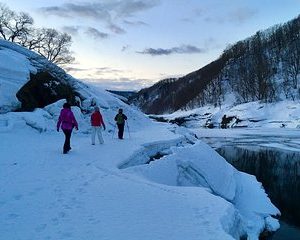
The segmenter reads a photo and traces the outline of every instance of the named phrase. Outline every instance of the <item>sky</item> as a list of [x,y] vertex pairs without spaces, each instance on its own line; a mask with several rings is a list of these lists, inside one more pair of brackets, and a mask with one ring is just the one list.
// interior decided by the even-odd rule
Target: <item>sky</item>
[[138,90],[149,86],[162,79],[182,76],[194,71],[217,59],[228,46],[253,35],[258,31],[291,20],[300,14],[300,0],[161,0],[111,0],[77,1],[53,0],[49,1],[41,0],[0,0],[13,10],[27,12],[33,17],[35,27],[45,27],[54,28],[60,31],[70,33],[73,42],[71,49],[76,60],[73,64],[63,68],[71,75],[84,81],[91,82],[107,89],[120,90]]

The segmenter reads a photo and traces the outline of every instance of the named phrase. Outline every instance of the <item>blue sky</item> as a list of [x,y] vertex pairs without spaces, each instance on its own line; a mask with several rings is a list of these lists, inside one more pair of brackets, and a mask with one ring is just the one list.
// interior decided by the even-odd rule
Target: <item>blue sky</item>
[[129,90],[137,90],[149,86],[162,79],[170,77],[178,77],[198,69],[216,59],[228,45],[244,39],[254,34],[259,30],[263,30],[273,25],[283,23],[296,17],[300,14],[300,0],[203,0],[113,0],[75,1],[53,0],[49,1],[41,0],[1,0],[13,10],[27,12],[34,18],[36,27],[50,27],[70,33],[73,39],[72,50],[76,59],[75,63],[68,68],[68,72],[72,75],[83,80],[97,83],[105,88]]

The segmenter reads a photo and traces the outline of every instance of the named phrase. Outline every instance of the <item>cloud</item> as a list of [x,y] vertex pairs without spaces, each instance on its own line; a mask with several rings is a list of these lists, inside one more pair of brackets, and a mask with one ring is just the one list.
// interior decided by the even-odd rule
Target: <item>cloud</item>
[[85,32],[88,35],[95,39],[105,39],[109,37],[110,36],[106,33],[101,32],[97,29],[92,27],[88,27]]
[[106,77],[112,78],[110,77],[116,78],[120,78],[127,74],[130,74],[131,72],[130,70],[126,70],[118,69],[107,67],[103,67],[85,68],[70,66],[69,66],[64,68],[67,72],[75,75],[79,78],[84,78],[82,79],[88,78],[92,78],[90,79],[97,78],[108,78]]
[[128,21],[126,23],[131,23],[142,24],[142,22],[138,21],[129,22],[128,18],[134,17],[137,13],[145,11],[154,7],[160,4],[160,0],[111,0],[109,1],[103,0],[93,2],[73,3],[65,3],[59,6],[42,7],[39,10],[42,14],[74,19],[83,18],[88,18],[98,22],[100,22],[113,32],[117,34],[121,34],[126,32],[123,28],[118,25],[118,23],[124,23],[124,21]]
[[203,8],[196,8],[193,10],[194,16],[199,17],[203,16],[206,12]]
[[123,77],[121,78],[87,78],[83,79],[83,80],[92,84],[100,87],[104,89],[113,90],[133,91],[137,91],[143,88],[148,87],[154,84],[155,82],[154,80],[148,79],[134,79]]
[[205,17],[205,16],[207,12],[204,8],[202,8],[196,7],[198,8],[193,8],[192,11],[191,11],[184,16],[183,15],[181,19],[179,19],[183,22],[190,23],[194,23],[196,19],[200,18]]
[[117,34],[122,34],[127,32],[122,28],[118,26],[115,24],[109,24],[108,28],[113,32]]
[[73,26],[65,26],[61,28],[63,31],[70,34],[74,36],[78,35],[80,31],[82,31],[87,35],[97,40],[101,39],[105,39],[109,37],[109,34],[102,32],[97,29],[93,27]]
[[68,72],[79,72],[88,71],[89,69],[82,68],[70,67],[65,67],[64,70]]
[[123,20],[124,24],[131,26],[148,26],[148,24],[142,21],[134,21],[124,20],[124,22]]
[[125,73],[125,71],[119,69],[115,69],[107,67],[101,67],[99,68],[95,68],[94,71],[95,69],[95,74],[98,75],[109,74],[107,73],[112,74],[117,74],[115,75]]
[[39,8],[43,13],[47,15],[52,15],[67,18],[77,18],[75,17],[91,18],[97,20],[106,20],[106,21],[110,19],[110,15],[108,11],[105,10],[102,6],[102,4],[96,3],[66,3],[60,6],[46,7]]
[[240,24],[245,22],[254,17],[258,12],[258,10],[253,8],[245,7],[238,7],[226,13],[222,16],[208,16],[204,17],[204,20],[208,22],[217,22],[218,24],[222,24],[227,22]]
[[132,17],[137,13],[150,9],[160,4],[161,0],[121,0],[123,1],[115,0],[109,0],[110,4],[116,13],[116,17],[123,19],[125,18]]
[[78,35],[80,27],[78,26],[64,26],[62,29],[63,31],[74,36],[74,35]]
[[100,87],[104,89],[115,90],[137,91],[143,88],[145,88],[153,85],[154,83],[163,78],[177,77],[179,76],[172,76],[164,74],[161,74],[154,79],[139,78],[132,76],[132,71],[128,70],[117,69],[108,67],[84,68],[74,66],[70,66],[65,69],[66,71],[75,75],[77,75],[77,78],[92,84]]
[[198,48],[198,47],[190,45],[183,45],[179,47],[175,47],[167,49],[157,48],[158,49],[151,48],[147,48],[141,52],[137,52],[137,53],[144,54],[148,54],[154,56],[164,55],[179,54],[189,54],[200,53],[204,53],[208,50]]
[[256,15],[258,11],[255,9],[243,7],[241,7],[234,10],[229,14],[228,19],[229,21],[233,22],[242,23],[250,19]]
[[136,91],[142,88],[148,87],[154,84],[158,80],[150,79],[145,79],[134,77],[128,75],[132,75],[132,71],[113,68],[107,67],[85,68],[78,67],[74,66],[69,66],[64,69],[69,73],[74,74],[77,78],[82,80],[96,85],[104,89],[117,90],[134,90]]
[[[116,69],[108,67],[103,67],[89,68],[85,68],[75,67],[70,66],[65,68],[65,70],[69,72],[87,72],[87,74],[90,74],[94,76],[96,75],[111,74],[119,74],[124,73],[126,72],[125,71],[118,69]],[[129,72],[127,71],[126,71],[127,74]]]
[[124,52],[130,48],[130,45],[124,45],[121,50],[123,52]]

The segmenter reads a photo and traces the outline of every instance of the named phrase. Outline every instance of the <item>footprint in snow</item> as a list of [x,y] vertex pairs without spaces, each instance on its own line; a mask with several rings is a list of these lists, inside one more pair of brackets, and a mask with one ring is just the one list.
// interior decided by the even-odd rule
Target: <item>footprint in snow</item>
[[64,212],[59,212],[58,215],[61,219],[62,218],[66,217],[66,213]]
[[17,219],[15,218],[19,217],[19,215],[14,213],[10,213],[12,214],[8,214],[7,219]]
[[22,194],[18,194],[13,197],[15,200],[19,200],[24,196]]
[[61,233],[61,238],[59,239],[72,238],[73,237],[72,233],[68,232],[64,232],[66,233]]
[[41,232],[45,230],[47,226],[47,224],[42,224],[38,225],[35,229],[36,232]]
[[55,226],[59,224],[59,222],[58,218],[54,217],[56,218],[52,218],[51,220],[53,225]]

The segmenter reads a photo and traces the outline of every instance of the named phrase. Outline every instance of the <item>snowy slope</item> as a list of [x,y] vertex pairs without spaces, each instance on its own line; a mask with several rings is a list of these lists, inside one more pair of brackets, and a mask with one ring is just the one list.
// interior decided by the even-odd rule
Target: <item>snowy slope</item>
[[11,108],[13,109],[19,106],[19,102],[16,97],[16,94],[21,87],[28,81],[29,77],[30,71],[35,71],[35,69],[31,67],[30,63],[27,58],[23,55],[15,51],[8,49],[2,49],[0,44],[0,67],[1,71],[0,78],[0,100],[1,104],[0,109],[0,113],[5,111]]
[[[198,140],[185,129],[151,121],[144,115],[103,90],[84,84],[70,76],[70,80],[85,99],[81,104],[84,113],[77,107],[71,107],[79,123],[79,131],[74,132],[71,142],[72,149],[69,154],[62,154],[63,132],[55,132],[58,115],[64,101],[62,100],[32,112],[11,112],[0,115],[0,233],[1,239],[17,240],[34,239],[113,239],[143,240],[164,239],[237,239],[242,235],[248,234],[249,239],[257,239],[262,229],[275,230],[279,227],[278,221],[271,217],[280,213],[278,209],[272,204],[255,177],[237,171],[207,145]],[[5,78],[9,80],[9,84],[17,84],[21,86],[28,73],[34,70],[24,57],[30,53],[19,51],[9,54],[9,49],[3,50],[13,67],[22,59],[19,69],[2,64],[0,68],[7,69]],[[91,145],[90,134],[90,112],[93,104],[100,106],[107,128],[104,134],[105,145]],[[117,140],[115,124],[113,119],[119,108],[123,108],[128,120],[125,130],[125,140]],[[16,104],[15,99],[6,98],[7,105]],[[13,76],[19,71],[22,81]],[[164,156],[158,160],[152,161],[156,156]],[[256,202],[252,202],[249,196],[254,196]],[[10,88],[12,97],[14,88]]]

